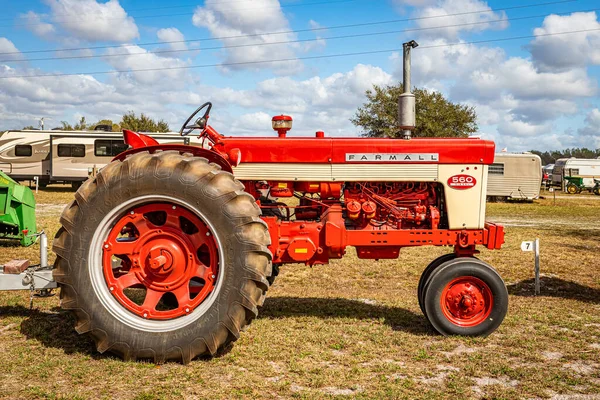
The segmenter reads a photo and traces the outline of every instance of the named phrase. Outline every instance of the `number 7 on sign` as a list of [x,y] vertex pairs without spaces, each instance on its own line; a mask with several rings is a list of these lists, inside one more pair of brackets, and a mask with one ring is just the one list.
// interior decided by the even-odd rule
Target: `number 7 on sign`
[[521,244],[521,250],[525,252],[530,252],[534,250],[534,242],[532,241],[523,241]]

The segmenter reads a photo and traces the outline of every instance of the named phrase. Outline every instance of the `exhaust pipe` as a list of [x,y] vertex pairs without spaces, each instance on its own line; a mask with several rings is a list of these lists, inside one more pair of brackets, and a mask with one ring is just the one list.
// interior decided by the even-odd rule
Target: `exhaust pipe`
[[403,44],[403,92],[400,96],[398,102],[398,115],[399,127],[402,132],[402,137],[408,141],[411,137],[411,132],[415,129],[416,121],[416,105],[414,93],[411,93],[411,50],[419,45],[416,41],[413,40]]

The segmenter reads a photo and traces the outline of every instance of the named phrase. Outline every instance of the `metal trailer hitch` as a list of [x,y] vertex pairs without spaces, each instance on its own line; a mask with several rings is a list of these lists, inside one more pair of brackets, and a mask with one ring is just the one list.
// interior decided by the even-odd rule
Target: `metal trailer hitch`
[[39,239],[40,243],[40,264],[30,265],[28,260],[13,260],[7,264],[0,266],[0,291],[19,290],[30,290],[30,309],[33,309],[33,299],[36,297],[40,298],[53,296],[52,289],[57,289],[57,283],[53,280],[52,273],[52,266],[48,264],[48,241],[46,233],[42,232],[34,234],[35,240]]

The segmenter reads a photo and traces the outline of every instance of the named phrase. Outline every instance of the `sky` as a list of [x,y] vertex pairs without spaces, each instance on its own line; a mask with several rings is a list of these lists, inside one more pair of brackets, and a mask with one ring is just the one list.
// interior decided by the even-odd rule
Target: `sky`
[[167,121],[176,131],[191,112],[205,101],[212,101],[211,125],[224,135],[274,136],[270,121],[273,115],[287,114],[295,118],[291,135],[310,136],[320,129],[330,136],[358,136],[362,132],[349,122],[359,106],[366,101],[365,92],[374,85],[398,84],[402,78],[402,43],[413,39],[419,43],[412,56],[413,85],[442,93],[452,101],[475,107],[480,136],[511,152],[562,149],[572,147],[600,148],[600,102],[598,96],[600,69],[600,2],[596,0],[488,0],[169,0],[0,0],[0,129],[19,129],[29,125],[37,126],[42,116],[48,129],[60,125],[61,121],[75,122],[84,115],[89,122],[107,119],[118,121],[125,112],[132,111]]

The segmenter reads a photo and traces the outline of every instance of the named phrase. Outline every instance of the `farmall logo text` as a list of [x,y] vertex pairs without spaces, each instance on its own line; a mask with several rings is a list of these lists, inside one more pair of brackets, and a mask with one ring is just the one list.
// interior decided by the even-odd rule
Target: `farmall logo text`
[[462,174],[458,175],[455,175],[449,178],[447,182],[448,186],[454,189],[461,190],[470,189],[476,185],[476,180],[474,177],[467,175]]
[[407,154],[403,153],[346,153],[346,162],[439,162],[439,154],[435,153],[411,153]]

